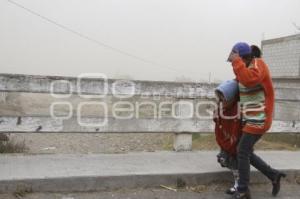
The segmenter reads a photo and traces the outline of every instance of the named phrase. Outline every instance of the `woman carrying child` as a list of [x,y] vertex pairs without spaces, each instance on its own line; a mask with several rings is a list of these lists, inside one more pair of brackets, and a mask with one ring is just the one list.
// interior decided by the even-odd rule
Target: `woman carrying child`
[[238,171],[239,175],[237,191],[232,198],[239,199],[250,199],[251,197],[248,186],[250,177],[250,164],[252,165],[270,179],[273,186],[272,193],[273,197],[277,195],[280,189],[280,181],[282,177],[285,177],[285,174],[271,167],[253,152],[255,143],[261,138],[263,134],[267,132],[271,126],[274,106],[274,91],[271,76],[268,67],[260,56],[261,56],[260,49],[256,46],[250,47],[247,43],[242,42],[235,44],[228,59],[229,62],[231,62],[236,79],[239,83],[239,91],[240,103],[242,110],[242,134],[239,141],[237,153],[238,165]]

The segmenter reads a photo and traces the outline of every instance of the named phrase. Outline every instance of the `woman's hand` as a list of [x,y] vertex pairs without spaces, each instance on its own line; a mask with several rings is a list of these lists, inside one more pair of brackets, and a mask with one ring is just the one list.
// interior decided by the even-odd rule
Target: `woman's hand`
[[239,54],[233,51],[232,51],[229,56],[227,61],[230,62],[234,62],[232,61],[239,57]]

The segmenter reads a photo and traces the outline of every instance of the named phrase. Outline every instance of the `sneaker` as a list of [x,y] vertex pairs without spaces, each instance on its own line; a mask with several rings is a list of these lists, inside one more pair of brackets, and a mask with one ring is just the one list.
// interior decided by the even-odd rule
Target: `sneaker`
[[237,191],[235,187],[232,187],[228,189],[224,192],[227,193],[225,194],[232,195]]
[[282,177],[285,178],[286,176],[286,174],[279,172],[276,176],[274,181],[272,183],[273,186],[272,193],[273,196],[277,196],[278,192],[279,193],[281,185],[280,184],[281,179]]
[[242,192],[236,191],[234,195],[233,194],[233,199],[251,199],[251,195],[249,190],[245,192]]

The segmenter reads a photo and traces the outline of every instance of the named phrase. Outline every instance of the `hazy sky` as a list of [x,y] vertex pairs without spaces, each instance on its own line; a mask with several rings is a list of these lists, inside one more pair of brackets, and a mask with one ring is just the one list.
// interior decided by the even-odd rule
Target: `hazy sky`
[[[0,0],[0,73],[15,73],[76,76],[81,73],[97,72],[106,74],[110,77],[132,77],[136,79],[163,80],[173,80],[177,77],[185,77],[194,80],[207,80],[210,72],[213,79],[223,80],[233,77],[231,66],[225,61],[233,44],[238,41],[246,41],[252,44],[260,44],[262,38],[268,39],[286,35],[295,34],[296,30],[291,22],[295,22],[300,25],[300,0],[163,0],[42,0],[12,0],[59,25],[55,25],[6,0]],[[102,46],[103,43],[114,48],[135,56],[139,58],[130,57],[115,50]],[[144,59],[155,63],[147,63],[139,59]],[[69,30],[63,29],[60,25],[64,25]],[[69,31],[75,31],[81,35],[76,34]],[[93,40],[87,40],[84,35]]]

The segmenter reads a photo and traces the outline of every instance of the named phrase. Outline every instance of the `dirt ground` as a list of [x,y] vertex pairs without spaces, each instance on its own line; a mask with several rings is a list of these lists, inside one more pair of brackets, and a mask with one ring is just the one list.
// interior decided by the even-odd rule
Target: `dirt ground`
[[10,137],[13,143],[23,143],[25,146],[25,153],[67,153],[79,153],[83,154],[94,153],[124,153],[132,151],[149,151],[164,150],[166,141],[170,139],[171,135],[161,134],[137,134],[135,133],[129,134],[72,134],[57,134],[55,133],[51,134],[11,134]]
[[[123,134],[80,134],[70,133],[68,134],[55,133],[51,134],[10,134],[9,136],[12,143],[20,148],[23,147],[22,150],[16,148],[16,152],[23,152],[32,154],[49,153],[79,153],[83,154],[94,153],[124,153],[136,151],[145,151],[152,152],[150,151],[172,150],[173,138],[174,140],[173,134],[145,134],[141,133]],[[263,137],[256,146],[256,149],[261,150],[300,150],[300,135],[288,135],[290,134],[278,135],[270,134]],[[217,150],[218,148],[213,134],[193,134],[193,150]],[[9,152],[14,152],[11,148]]]

